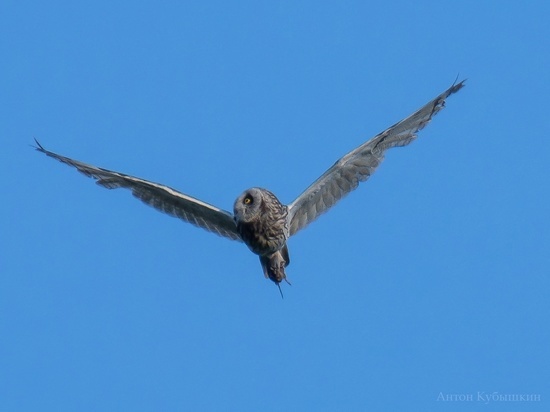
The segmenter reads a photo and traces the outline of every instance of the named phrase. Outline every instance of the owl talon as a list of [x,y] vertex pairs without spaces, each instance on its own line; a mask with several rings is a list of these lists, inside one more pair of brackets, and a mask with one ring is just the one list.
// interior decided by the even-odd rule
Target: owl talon
[[278,288],[281,295],[281,298],[284,299],[284,296],[282,290],[280,286],[280,282],[276,283]]

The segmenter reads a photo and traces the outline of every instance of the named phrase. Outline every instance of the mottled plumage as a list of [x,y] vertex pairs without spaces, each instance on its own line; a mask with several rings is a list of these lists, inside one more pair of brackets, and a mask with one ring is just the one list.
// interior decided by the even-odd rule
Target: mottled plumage
[[109,189],[118,188],[126,188],[132,191],[133,195],[156,209],[229,239],[243,241],[253,253],[259,255],[264,274],[278,285],[282,280],[286,280],[285,268],[290,262],[287,244],[287,239],[308,225],[342,198],[357,187],[360,182],[367,180],[382,161],[386,150],[393,147],[405,146],[417,137],[416,133],[424,127],[444,106],[446,98],[463,87],[464,81],[452,86],[413,114],[382,132],[341,158],[288,206],[282,204],[273,193],[261,188],[251,188],[242,193],[234,203],[233,214],[163,185],[83,163],[46,150],[37,142],[37,150],[75,168],[87,176],[96,179],[97,183]]
[[238,197],[234,204],[234,213],[237,229],[242,239],[252,252],[260,256],[260,260],[265,276],[278,284],[286,278],[284,269],[290,263],[286,241],[289,237],[288,220],[288,207],[282,204],[272,192],[259,188],[250,188]]

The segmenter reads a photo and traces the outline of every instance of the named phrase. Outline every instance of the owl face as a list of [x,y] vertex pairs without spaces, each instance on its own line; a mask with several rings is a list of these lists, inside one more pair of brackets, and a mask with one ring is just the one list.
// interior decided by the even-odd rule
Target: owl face
[[234,204],[234,217],[236,222],[247,223],[256,221],[260,218],[263,200],[261,189],[257,188],[251,188],[242,193],[236,200]]

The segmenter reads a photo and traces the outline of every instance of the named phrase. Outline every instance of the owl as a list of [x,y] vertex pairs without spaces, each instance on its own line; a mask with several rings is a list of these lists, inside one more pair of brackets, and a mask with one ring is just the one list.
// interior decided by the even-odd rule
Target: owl
[[370,139],[341,158],[292,202],[288,205],[283,205],[273,193],[265,189],[256,187],[245,190],[236,200],[231,213],[164,185],[80,162],[47,150],[36,140],[36,150],[75,168],[86,176],[96,179],[96,183],[108,189],[123,188],[130,189],[134,196],[151,206],[165,213],[229,239],[243,242],[254,254],[258,255],[265,277],[273,281],[279,288],[282,281],[288,282],[285,271],[290,262],[287,240],[316,219],[371,176],[382,161],[387,149],[408,145],[417,137],[417,133],[444,107],[446,98],[463,87],[465,81],[456,83],[411,115]]

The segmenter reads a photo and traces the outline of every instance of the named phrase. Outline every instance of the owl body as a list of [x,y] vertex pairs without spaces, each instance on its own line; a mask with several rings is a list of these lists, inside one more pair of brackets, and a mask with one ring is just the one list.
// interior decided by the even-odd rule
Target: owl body
[[261,188],[251,188],[242,193],[236,200],[234,204],[234,218],[238,233],[243,241],[253,253],[259,255],[265,277],[270,279],[277,284],[286,279],[285,268],[290,262],[286,241],[289,237],[288,218],[288,207],[282,204],[272,192]]

